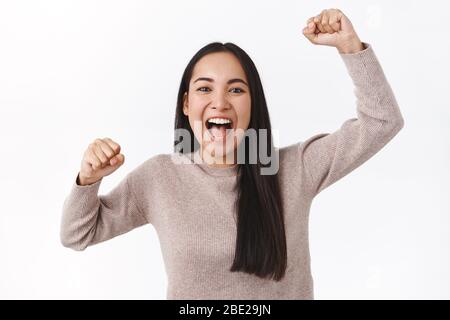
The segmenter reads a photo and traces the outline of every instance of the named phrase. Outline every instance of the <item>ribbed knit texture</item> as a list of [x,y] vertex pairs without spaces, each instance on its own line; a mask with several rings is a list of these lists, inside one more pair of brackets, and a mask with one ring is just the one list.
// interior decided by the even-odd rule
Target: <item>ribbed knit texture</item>
[[168,279],[167,299],[314,299],[313,280],[310,267],[310,257],[308,235],[308,221],[311,202],[317,194],[368,160],[393,138],[403,128],[404,122],[395,98],[371,46],[365,42],[365,50],[354,54],[340,54],[354,83],[357,100],[357,118],[347,119],[336,132],[317,134],[304,141],[279,149],[279,174],[284,210],[288,257],[288,263],[285,278],[278,282],[261,278],[241,272],[230,272],[235,250],[236,226],[234,203],[236,199],[236,168],[210,168],[206,163],[176,164],[172,154],[159,154],[148,159],[134,169],[115,187],[106,195],[97,195],[101,180],[91,185],[79,186],[74,179],[72,188],[64,202],[61,229],[61,240],[64,246],[79,250],[122,234],[148,223],[153,225],[158,234]]

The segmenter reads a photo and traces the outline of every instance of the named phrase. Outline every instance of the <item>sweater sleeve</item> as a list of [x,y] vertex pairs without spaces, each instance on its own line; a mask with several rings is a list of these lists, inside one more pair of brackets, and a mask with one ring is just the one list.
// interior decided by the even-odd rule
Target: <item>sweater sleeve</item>
[[148,223],[139,206],[132,189],[132,175],[128,174],[123,180],[106,195],[98,195],[99,187],[102,179],[93,184],[82,186],[77,184],[77,177],[73,182],[71,190],[64,202],[63,207],[60,234],[60,238],[63,245],[78,251],[84,250],[87,247],[112,238]]
[[311,137],[299,145],[300,156],[306,173],[305,178],[310,191],[313,197],[329,186],[349,173],[365,162],[375,154],[395,136],[404,127],[404,121],[394,95],[377,58],[370,44],[364,42],[364,50],[353,54],[340,54],[354,85],[354,92],[356,96],[357,117],[346,120],[339,129],[331,133],[320,133]]

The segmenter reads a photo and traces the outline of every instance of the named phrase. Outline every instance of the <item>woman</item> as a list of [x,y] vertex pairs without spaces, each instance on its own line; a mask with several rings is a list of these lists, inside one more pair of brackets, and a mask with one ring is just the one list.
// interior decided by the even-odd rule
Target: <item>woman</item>
[[[336,132],[317,134],[302,142],[278,149],[273,146],[269,116],[260,79],[255,66],[246,53],[234,44],[211,43],[197,52],[188,65],[183,75],[178,96],[175,124],[175,153],[155,155],[133,170],[107,195],[96,195],[102,178],[117,170],[125,161],[119,145],[109,138],[97,139],[89,145],[84,155],[79,173],[64,204],[60,238],[63,245],[79,251],[148,223],[152,224],[158,233],[168,278],[167,299],[313,299],[313,280],[311,275],[308,236],[308,221],[311,202],[316,195],[366,161],[391,140],[403,126],[403,119],[389,84],[370,45],[361,42],[348,18],[339,9],[328,9],[309,19],[303,33],[313,44],[334,46],[341,56],[356,88],[358,118],[348,119]],[[269,164],[275,164],[275,170],[263,173]],[[253,139],[245,134],[253,130],[256,134]]]

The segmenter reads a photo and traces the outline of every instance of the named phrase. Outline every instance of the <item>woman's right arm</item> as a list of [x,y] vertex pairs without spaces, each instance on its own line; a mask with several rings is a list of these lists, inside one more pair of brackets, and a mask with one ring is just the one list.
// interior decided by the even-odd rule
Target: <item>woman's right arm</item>
[[65,200],[63,205],[60,235],[61,241],[64,246],[80,251],[91,245],[107,240],[148,223],[147,219],[140,208],[132,188],[133,183],[131,174],[127,175],[121,182],[106,195],[98,195],[99,187],[103,177],[109,175],[120,167],[124,161],[124,156],[120,152],[120,146],[110,139],[96,139],[92,144],[90,144],[83,157],[80,171],[73,183],[71,191]]

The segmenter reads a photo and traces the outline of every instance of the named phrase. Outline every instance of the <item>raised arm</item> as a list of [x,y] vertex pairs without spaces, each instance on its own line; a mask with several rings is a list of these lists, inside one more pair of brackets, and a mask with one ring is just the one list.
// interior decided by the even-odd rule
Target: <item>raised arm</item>
[[[338,50],[344,62],[355,87],[357,111],[357,117],[346,120],[339,129],[332,133],[321,133],[311,137],[299,145],[301,158],[306,174],[307,184],[313,196],[343,177],[373,156],[397,134],[404,127],[404,121],[394,95],[378,60],[369,44],[360,42],[349,20],[339,11],[324,10],[319,16],[308,19],[308,25],[303,31],[306,37],[314,43],[335,46]],[[333,33],[327,33],[330,28]]]
[[98,139],[88,147],[84,155],[80,171],[73,183],[72,188],[63,205],[60,235],[61,241],[64,246],[80,251],[91,245],[110,239],[147,223],[145,216],[141,211],[133,190],[133,172],[128,174],[121,182],[106,195],[98,195],[99,187],[103,177],[110,174],[123,164],[124,158],[120,153],[120,147],[110,139]]

